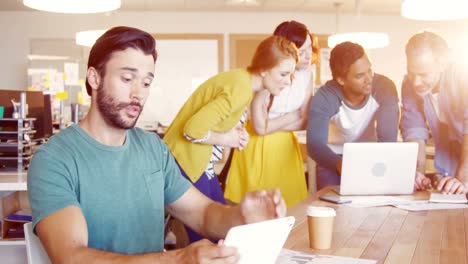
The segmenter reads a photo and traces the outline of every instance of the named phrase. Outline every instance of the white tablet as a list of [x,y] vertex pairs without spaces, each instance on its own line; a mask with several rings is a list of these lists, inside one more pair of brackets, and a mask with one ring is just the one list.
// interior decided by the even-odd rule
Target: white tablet
[[295,222],[295,218],[291,216],[282,218],[244,225],[234,227],[229,230],[225,240],[225,245],[235,247],[238,249],[240,256],[239,264],[274,264]]

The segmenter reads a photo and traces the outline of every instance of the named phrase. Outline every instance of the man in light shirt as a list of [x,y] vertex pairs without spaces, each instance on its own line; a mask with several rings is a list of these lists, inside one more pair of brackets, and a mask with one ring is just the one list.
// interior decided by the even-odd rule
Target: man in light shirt
[[435,145],[435,157],[434,164],[438,174],[442,176],[435,184],[436,189],[445,193],[466,193],[468,181],[468,110],[467,106],[468,84],[467,70],[456,60],[452,59],[447,43],[443,38],[432,32],[425,31],[411,36],[406,46],[407,70],[402,87],[402,107],[401,130],[404,141],[414,141],[419,143],[419,149],[417,171],[415,182],[416,189],[423,190],[431,187],[431,180],[425,175],[426,159],[425,146],[431,135]]

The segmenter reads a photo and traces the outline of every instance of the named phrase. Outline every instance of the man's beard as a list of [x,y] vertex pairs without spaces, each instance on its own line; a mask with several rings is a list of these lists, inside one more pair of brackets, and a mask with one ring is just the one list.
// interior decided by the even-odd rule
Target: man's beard
[[[138,102],[122,103],[115,102],[114,98],[111,97],[105,90],[102,82],[97,91],[97,106],[103,117],[105,122],[117,128],[124,129],[130,129],[134,127],[143,109],[143,105]],[[120,111],[130,105],[136,106],[140,106],[140,111],[137,117],[133,120],[125,121],[120,112]]]

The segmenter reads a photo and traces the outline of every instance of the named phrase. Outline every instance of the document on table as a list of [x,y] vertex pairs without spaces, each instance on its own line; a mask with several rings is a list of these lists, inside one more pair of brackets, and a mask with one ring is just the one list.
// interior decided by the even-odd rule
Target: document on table
[[345,257],[329,255],[322,255],[312,254],[291,250],[286,249],[282,249],[282,250],[275,264],[374,264],[378,261],[373,260]]
[[353,207],[367,207],[386,206],[390,205],[409,204],[414,204],[427,203],[427,200],[411,200],[393,196],[340,196],[346,200],[351,200],[352,202],[345,205]]
[[409,211],[418,211],[433,210],[454,209],[459,209],[468,208],[468,204],[450,203],[422,203],[418,204],[405,204],[395,205],[395,207]]

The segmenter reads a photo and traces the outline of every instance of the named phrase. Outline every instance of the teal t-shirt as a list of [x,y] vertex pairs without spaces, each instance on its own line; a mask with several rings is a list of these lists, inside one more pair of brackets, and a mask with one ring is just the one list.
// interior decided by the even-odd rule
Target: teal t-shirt
[[87,222],[89,247],[101,250],[126,254],[134,254],[163,251],[164,239],[164,206],[172,203],[182,196],[191,185],[181,174],[169,150],[158,136],[136,128],[128,130],[125,143],[121,146],[115,147],[103,145],[95,140],[76,124],[52,137],[48,143],[40,147],[35,153],[28,171],[28,188],[33,217],[33,227],[45,217],[68,206],[78,206],[82,211]]

